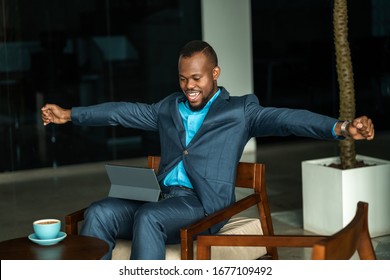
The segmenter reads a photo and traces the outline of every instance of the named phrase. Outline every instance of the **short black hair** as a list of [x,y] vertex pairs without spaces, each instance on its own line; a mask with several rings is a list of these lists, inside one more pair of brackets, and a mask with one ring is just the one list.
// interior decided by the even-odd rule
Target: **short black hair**
[[205,54],[212,63],[214,67],[219,65],[218,64],[218,60],[216,52],[214,50],[211,45],[210,46],[207,42],[200,40],[195,40],[188,42],[181,50],[178,57],[191,57],[193,54],[201,52]]

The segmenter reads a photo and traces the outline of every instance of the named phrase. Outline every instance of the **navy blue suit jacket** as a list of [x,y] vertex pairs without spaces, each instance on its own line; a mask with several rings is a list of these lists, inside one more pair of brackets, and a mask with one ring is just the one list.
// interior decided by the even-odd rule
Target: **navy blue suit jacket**
[[201,127],[189,144],[185,146],[185,131],[177,104],[186,100],[185,96],[180,92],[172,94],[157,103],[151,104],[119,102],[114,102],[85,107],[77,107],[72,109],[72,120],[75,124],[92,126],[97,125],[120,125],[134,128],[159,132],[161,147],[161,160],[158,177],[160,183],[181,159],[196,192],[203,205],[206,214],[212,213],[231,204],[235,201],[234,183],[236,176],[236,167],[247,142],[251,137],[296,135],[321,139],[334,139],[332,132],[336,119],[303,110],[297,110],[282,108],[261,107],[256,95],[232,96],[222,87],[221,92],[212,105]]

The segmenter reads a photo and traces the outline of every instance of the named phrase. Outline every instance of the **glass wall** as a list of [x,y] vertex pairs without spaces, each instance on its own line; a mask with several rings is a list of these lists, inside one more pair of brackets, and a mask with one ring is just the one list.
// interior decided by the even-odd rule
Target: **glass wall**
[[[71,124],[42,126],[40,118],[40,108],[46,103],[56,103],[65,108],[88,105],[109,101],[126,101],[153,102],[178,89],[177,68],[177,54],[182,45],[189,40],[202,38],[200,6],[200,0],[33,0],[0,0],[0,172],[126,158],[159,153],[158,135],[119,127],[78,127]],[[253,70],[255,92],[264,106],[302,108],[338,117],[338,87],[335,69],[332,27],[332,14],[333,0],[325,1],[299,0],[252,0],[252,12]],[[367,114],[374,119],[377,130],[388,130],[390,98],[390,6],[386,0],[349,0],[349,30],[357,104],[357,114]]]
[[92,128],[79,127],[68,124],[60,126],[50,125],[44,128],[40,119],[40,108],[46,103],[55,103],[65,108],[88,105],[109,101],[124,101],[153,102],[178,89],[177,66],[177,54],[183,44],[191,39],[201,39],[200,4],[199,0],[57,0],[0,0],[0,172],[71,164],[133,157],[159,152],[158,136],[151,133],[117,127]]

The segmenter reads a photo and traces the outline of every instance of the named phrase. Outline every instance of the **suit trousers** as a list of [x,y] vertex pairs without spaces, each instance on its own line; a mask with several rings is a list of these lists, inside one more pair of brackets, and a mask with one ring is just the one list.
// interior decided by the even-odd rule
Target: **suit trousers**
[[202,205],[195,192],[191,189],[173,186],[163,189],[162,196],[158,202],[144,202],[108,197],[93,203],[89,206],[85,213],[84,222],[80,233],[81,235],[97,237],[107,242],[109,246],[109,252],[101,259],[111,259],[113,250],[115,246],[115,240],[118,238],[132,240],[132,249],[130,259],[141,260],[150,260],[165,259],[165,244],[175,244],[180,243],[180,229],[193,223],[204,217],[205,213]]

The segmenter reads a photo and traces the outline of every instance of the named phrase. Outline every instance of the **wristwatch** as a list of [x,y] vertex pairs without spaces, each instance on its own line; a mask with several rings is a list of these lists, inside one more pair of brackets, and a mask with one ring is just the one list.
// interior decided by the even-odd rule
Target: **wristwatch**
[[347,129],[351,122],[352,121],[344,121],[341,126],[341,130],[340,131],[342,136],[345,136],[343,137],[348,138],[350,135]]

